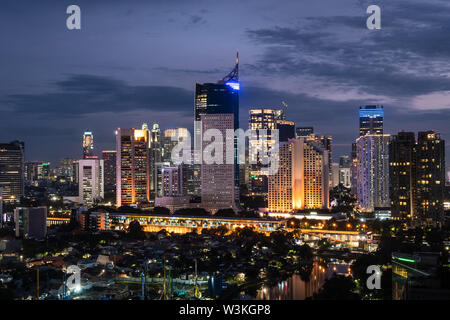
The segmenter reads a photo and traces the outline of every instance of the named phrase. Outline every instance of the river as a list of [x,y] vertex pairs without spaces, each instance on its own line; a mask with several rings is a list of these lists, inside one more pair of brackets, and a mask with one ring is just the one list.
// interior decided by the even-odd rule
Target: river
[[333,273],[348,275],[349,273],[349,265],[343,264],[331,264],[327,267],[320,266],[318,263],[314,263],[312,271],[308,282],[301,279],[300,275],[296,274],[272,287],[262,286],[257,292],[256,300],[304,300],[309,297],[310,297],[320,289],[327,278],[333,277]]

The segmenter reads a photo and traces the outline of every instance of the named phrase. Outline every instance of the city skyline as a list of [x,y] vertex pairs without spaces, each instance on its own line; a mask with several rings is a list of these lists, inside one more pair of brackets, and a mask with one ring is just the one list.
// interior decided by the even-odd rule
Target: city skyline
[[[337,5],[330,1],[316,8],[311,0],[280,5],[266,1],[249,1],[243,4],[196,1],[187,3],[179,1],[174,5],[133,1],[133,9],[117,1],[107,1],[108,9],[86,1],[78,1],[83,15],[82,30],[69,32],[65,27],[65,4],[56,5],[54,1],[37,5],[30,1],[25,11],[12,1],[5,1],[0,17],[5,38],[11,44],[0,52],[4,72],[0,97],[0,135],[5,142],[19,139],[25,142],[25,157],[27,161],[38,160],[58,163],[60,158],[81,158],[80,141],[84,131],[93,131],[95,141],[94,153],[99,157],[102,150],[114,149],[114,130],[118,127],[140,127],[142,122],[159,123],[161,128],[186,127],[192,131],[193,106],[195,83],[214,82],[232,69],[235,52],[239,49],[241,69],[240,124],[248,124],[248,110],[254,108],[281,108],[282,99],[288,103],[288,119],[303,127],[313,126],[318,135],[332,135],[334,162],[339,156],[351,153],[351,144],[358,135],[358,106],[381,103],[385,111],[385,133],[395,134],[400,130],[417,132],[435,130],[448,142],[448,123],[450,108],[446,105],[450,48],[445,40],[450,7],[440,0],[421,5],[418,1],[400,1],[395,4],[380,3],[383,13],[382,31],[372,31],[365,28],[367,1],[343,1]],[[223,27],[225,20],[237,15],[243,19],[233,19],[233,28]],[[210,41],[213,36],[224,40],[219,44]],[[37,40],[47,45],[35,45]],[[445,149],[449,153],[449,141]]]

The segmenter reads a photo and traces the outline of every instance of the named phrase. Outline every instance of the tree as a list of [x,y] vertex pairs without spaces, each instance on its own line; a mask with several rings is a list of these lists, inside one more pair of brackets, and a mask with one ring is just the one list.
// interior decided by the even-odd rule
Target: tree
[[154,208],[153,211],[154,214],[165,215],[170,215],[171,213],[169,209],[165,207],[160,207],[158,206]]
[[142,227],[139,222],[140,221],[134,220],[130,222],[128,229],[128,233],[131,238],[137,239],[141,240],[145,238],[145,232],[144,232]]
[[174,212],[174,215],[187,216],[210,216],[210,213],[206,210],[202,208],[183,208]]
[[215,216],[222,217],[236,217],[236,214],[234,210],[230,208],[228,209],[220,209],[216,212]]
[[313,300],[360,300],[360,296],[352,291],[355,289],[355,283],[351,277],[347,277],[340,275],[335,275],[331,278],[326,280],[322,287],[317,293],[313,295]]

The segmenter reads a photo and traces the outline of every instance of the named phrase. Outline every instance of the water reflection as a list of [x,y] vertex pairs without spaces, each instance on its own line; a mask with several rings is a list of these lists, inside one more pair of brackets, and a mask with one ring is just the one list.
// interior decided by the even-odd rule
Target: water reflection
[[349,275],[350,271],[348,264],[331,264],[327,267],[323,267],[319,263],[315,262],[313,265],[309,278],[303,274],[304,275],[295,274],[286,280],[279,283],[275,286],[271,287],[264,286],[257,291],[256,300],[303,300],[311,296],[321,288],[326,279],[332,277],[334,273],[338,274]]

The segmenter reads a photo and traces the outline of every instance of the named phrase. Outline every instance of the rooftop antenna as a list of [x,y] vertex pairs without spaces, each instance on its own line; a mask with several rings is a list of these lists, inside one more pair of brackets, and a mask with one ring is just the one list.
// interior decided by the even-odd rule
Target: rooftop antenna
[[220,79],[218,83],[222,84],[227,82],[230,81],[235,82],[239,82],[239,52],[237,52],[235,64],[235,66],[231,72],[227,75],[221,79]]
[[287,114],[287,108],[288,106],[286,102],[284,101],[282,101],[282,105],[284,106],[283,116],[283,120],[286,120]]

